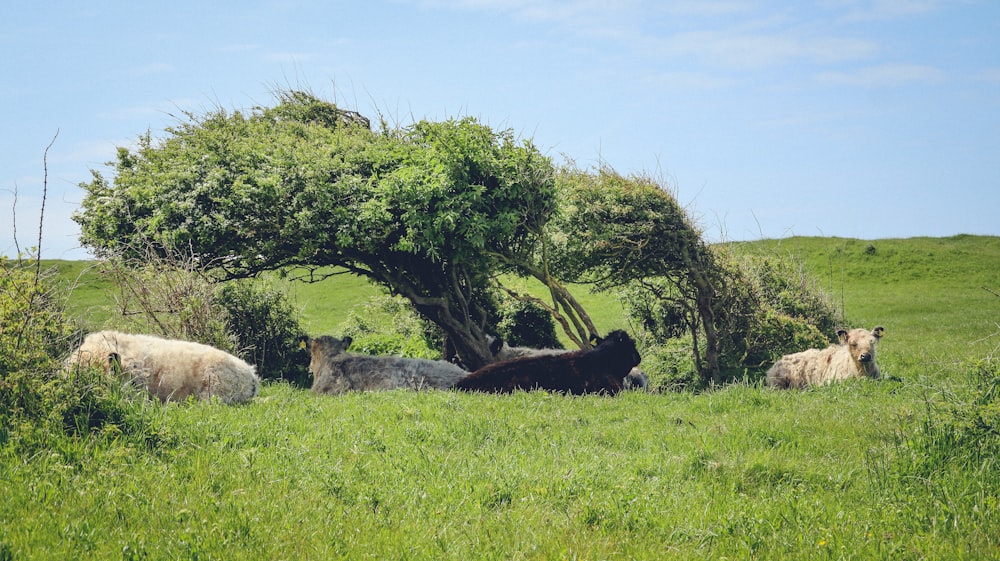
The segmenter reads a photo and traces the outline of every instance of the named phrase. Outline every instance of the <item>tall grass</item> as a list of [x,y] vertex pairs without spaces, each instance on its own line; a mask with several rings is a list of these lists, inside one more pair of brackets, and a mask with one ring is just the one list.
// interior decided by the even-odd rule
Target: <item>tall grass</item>
[[[522,393],[505,398],[444,392],[356,394],[330,399],[279,385],[268,388],[262,401],[240,409],[198,404],[166,407],[181,443],[154,455],[116,447],[94,447],[85,460],[54,453],[4,477],[12,494],[2,513],[4,520],[33,520],[36,524],[7,526],[3,540],[25,558],[116,557],[127,550],[149,558],[307,558],[342,559],[376,558],[457,559],[563,558],[714,559],[724,556],[772,558],[794,552],[821,555],[848,548],[856,558],[869,558],[886,544],[906,537],[886,538],[878,522],[881,516],[868,501],[860,442],[872,439],[886,411],[872,411],[855,395],[878,396],[883,387],[859,385],[803,394],[781,394],[757,388],[733,388],[704,396],[627,394],[618,399]],[[32,500],[43,488],[43,501]]]
[[[839,295],[852,325],[886,325],[878,359],[889,378],[883,382],[857,381],[804,391],[776,392],[753,384],[737,384],[705,393],[625,393],[616,398],[572,397],[536,392],[499,396],[430,391],[318,396],[285,384],[266,384],[260,397],[247,406],[227,407],[216,403],[152,404],[169,433],[149,446],[110,430],[93,437],[53,437],[50,448],[25,456],[0,446],[0,559],[104,558],[143,559],[1000,559],[997,452],[995,336],[1000,299],[979,287],[1000,285],[997,238],[966,237],[875,241],[804,238],[749,244],[754,251],[786,251],[801,258]],[[340,299],[336,282],[298,301],[304,307]],[[340,319],[331,315],[309,329],[336,330]],[[619,305],[611,296],[592,295],[612,312]]]

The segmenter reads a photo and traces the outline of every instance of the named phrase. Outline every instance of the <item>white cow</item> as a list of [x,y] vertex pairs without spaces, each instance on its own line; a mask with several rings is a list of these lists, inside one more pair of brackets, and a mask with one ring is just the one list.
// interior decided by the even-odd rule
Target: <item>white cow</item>
[[189,396],[204,400],[215,396],[228,405],[248,402],[258,393],[260,382],[253,366],[227,352],[199,343],[161,338],[149,335],[129,334],[112,331],[101,331],[89,334],[68,359],[67,366],[99,366],[110,372],[118,372],[127,379],[147,390],[150,396],[161,401],[183,401]]
[[824,349],[811,349],[782,357],[768,371],[766,377],[769,386],[782,389],[793,388],[803,388],[810,385],[821,385],[840,380],[865,377],[876,379],[880,378],[880,371],[876,361],[876,345],[884,332],[884,328],[879,326],[870,331],[862,328],[858,328],[848,331],[842,329],[837,332],[842,344],[830,346]]

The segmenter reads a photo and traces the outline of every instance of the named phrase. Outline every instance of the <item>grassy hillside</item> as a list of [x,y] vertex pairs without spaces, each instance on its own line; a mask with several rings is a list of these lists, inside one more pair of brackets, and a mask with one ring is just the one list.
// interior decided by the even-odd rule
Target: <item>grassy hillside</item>
[[[149,559],[1000,559],[1000,520],[995,516],[1000,485],[995,453],[1000,388],[976,393],[975,361],[996,352],[999,342],[1000,298],[981,288],[1000,289],[1000,238],[960,236],[953,238],[867,241],[803,237],[738,245],[749,251],[778,251],[801,258],[842,305],[851,324],[887,327],[879,359],[890,380],[854,382],[790,393],[739,384],[702,394],[624,394],[616,398],[563,396],[536,392],[497,396],[435,391],[318,396],[284,385],[270,385],[254,403],[240,408],[202,403],[150,407],[163,432],[158,446],[137,445],[134,436],[109,431],[91,439],[56,441],[52,448],[28,457],[0,456],[0,559],[106,558]],[[372,290],[347,276],[292,289],[313,330],[335,330],[343,310]],[[104,303],[84,280],[71,303],[93,322]],[[619,305],[607,296],[595,295],[605,319],[613,324]]]
[[1000,308],[1000,237],[961,236],[946,238],[917,238],[865,241],[853,239],[802,237],[738,244],[747,250],[775,252],[797,259],[821,281],[821,285],[842,310],[850,327],[873,327],[881,324],[887,329],[882,350],[885,357],[927,373],[939,372],[939,364],[971,356],[983,356],[1000,346]]

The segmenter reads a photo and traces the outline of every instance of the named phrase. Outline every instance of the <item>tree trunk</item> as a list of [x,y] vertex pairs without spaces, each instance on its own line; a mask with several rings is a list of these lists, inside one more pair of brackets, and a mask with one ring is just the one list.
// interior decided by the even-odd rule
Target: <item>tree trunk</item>
[[[468,370],[473,371],[493,361],[486,334],[469,316],[461,317],[454,317],[445,299],[430,299],[418,297],[414,298],[404,294],[413,304],[418,311],[437,325],[445,332],[447,345],[450,345],[461,360],[463,366]],[[445,355],[445,359],[451,358]]]
[[695,291],[694,297],[701,325],[705,335],[705,347],[704,352],[705,364],[697,363],[701,378],[706,384],[719,377],[720,373],[719,360],[719,337],[716,329],[713,303],[715,294],[714,288],[700,259],[691,259],[688,264],[688,279]]
[[[590,340],[592,335],[600,335],[588,313],[569,291],[544,271],[540,269],[523,264],[519,264],[522,269],[541,282],[548,288],[553,299],[553,307],[545,306],[560,324],[568,337],[582,349],[590,348]],[[559,312],[560,306],[564,312]]]

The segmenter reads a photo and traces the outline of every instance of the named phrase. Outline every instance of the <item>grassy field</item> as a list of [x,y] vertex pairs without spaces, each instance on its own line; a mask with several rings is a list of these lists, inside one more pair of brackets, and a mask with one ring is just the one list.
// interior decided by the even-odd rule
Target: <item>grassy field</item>
[[[976,406],[987,412],[999,409],[976,393],[972,362],[996,354],[1000,336],[1000,276],[1000,238],[961,236],[952,238],[861,241],[831,238],[800,238],[739,244],[746,251],[777,251],[802,260],[843,307],[851,326],[886,326],[878,361],[889,380],[852,382],[806,391],[781,392],[750,385],[735,385],[704,393],[624,394],[616,398],[563,396],[537,392],[495,396],[436,391],[319,396],[281,384],[266,386],[258,400],[242,408],[203,403],[148,407],[163,437],[150,448],[113,431],[87,439],[60,439],[52,449],[29,457],[3,455],[0,464],[0,560],[86,558],[107,559],[1000,559],[1000,468],[993,457],[955,455],[965,426],[945,431],[952,410]],[[290,287],[311,332],[335,332],[344,313],[378,291],[351,277],[338,277],[321,284]],[[95,270],[82,263],[59,263],[62,277],[77,286],[70,305],[86,324],[97,324],[107,319],[108,296]],[[603,328],[624,322],[619,304],[606,296],[587,294]]]

